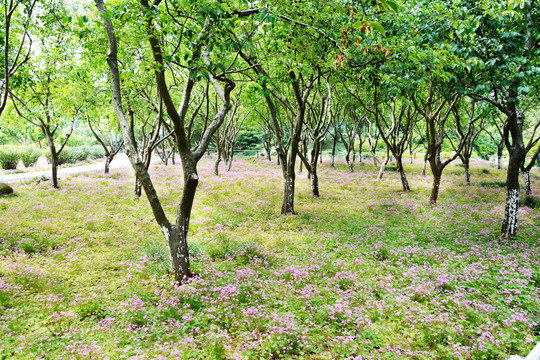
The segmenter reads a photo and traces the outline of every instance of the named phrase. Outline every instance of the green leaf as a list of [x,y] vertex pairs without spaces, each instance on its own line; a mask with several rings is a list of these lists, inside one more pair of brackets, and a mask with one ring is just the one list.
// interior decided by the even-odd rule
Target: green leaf
[[353,24],[353,28],[356,30],[359,30],[361,27],[362,29],[363,23],[361,22],[356,22]]
[[395,2],[391,0],[386,0],[386,4],[395,12],[398,12],[400,8],[398,4]]
[[375,21],[371,21],[370,24],[370,26],[378,31],[383,35],[385,35],[385,30],[383,26],[379,23]]

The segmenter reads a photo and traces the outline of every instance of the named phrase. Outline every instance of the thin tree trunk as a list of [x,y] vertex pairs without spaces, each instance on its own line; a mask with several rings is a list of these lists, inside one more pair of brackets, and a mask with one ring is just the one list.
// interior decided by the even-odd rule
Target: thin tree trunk
[[217,156],[214,165],[214,170],[213,174],[216,176],[220,175],[219,174],[219,163],[220,163],[222,159],[221,154],[221,152],[218,148]]
[[51,179],[52,187],[56,189],[58,189],[58,179],[57,174],[58,164],[58,156],[54,142],[52,136],[47,136],[47,139],[51,155]]
[[235,151],[231,150],[231,153],[228,160],[226,170],[228,173],[231,169],[232,164],[233,160],[234,152]]
[[530,176],[530,172],[527,170],[523,172],[525,187],[525,191],[526,195],[530,195],[532,192],[531,181]]
[[499,146],[498,146],[497,155],[497,169],[499,169],[499,170],[503,169],[502,157],[503,155],[503,147]]
[[331,159],[331,163],[330,165],[333,169],[335,166],[335,156],[337,141],[337,136],[334,136],[332,148]]
[[424,154],[424,158],[422,172],[421,174],[424,176],[426,175],[426,170],[428,159],[427,160],[428,156],[427,150],[425,156]]
[[387,152],[385,160],[382,162],[381,163],[379,172],[377,176],[377,179],[380,180],[383,178],[384,172],[387,165],[390,159],[390,157],[387,149]]
[[402,181],[403,191],[405,192],[409,192],[411,191],[410,188],[403,166],[402,159],[401,157],[396,157],[397,169],[400,175],[401,183]]

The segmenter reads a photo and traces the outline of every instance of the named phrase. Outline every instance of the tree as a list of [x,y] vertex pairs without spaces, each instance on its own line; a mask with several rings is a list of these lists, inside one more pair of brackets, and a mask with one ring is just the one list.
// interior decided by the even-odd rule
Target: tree
[[[464,166],[465,181],[468,186],[470,183],[470,159],[474,149],[474,145],[480,134],[484,129],[484,125],[483,121],[486,115],[482,113],[478,113],[478,106],[474,101],[469,104],[461,104],[466,101],[462,98],[460,103],[454,107],[453,111],[455,122],[454,136],[456,141],[453,141],[452,136],[447,136],[450,142],[452,147],[457,154]],[[464,111],[467,119],[463,124],[461,110]],[[461,150],[458,149],[459,144],[463,144]],[[463,128],[467,123],[469,129]]]
[[[418,114],[413,105],[408,103],[406,99],[401,99],[396,96],[392,98],[388,98],[385,102],[380,101],[380,96],[378,92],[378,87],[375,87],[373,95],[374,99],[374,105],[371,111],[375,118],[375,122],[381,137],[396,160],[397,169],[402,183],[403,191],[408,192],[410,188],[403,166],[403,155],[406,150],[413,133],[415,125],[418,120]],[[368,111],[371,108],[367,107]]]
[[526,147],[523,137],[525,118],[520,102],[522,95],[531,92],[531,87],[537,87],[539,81],[535,81],[540,71],[538,64],[538,57],[540,45],[539,29],[540,17],[540,10],[536,1],[532,0],[518,2],[508,0],[499,2],[483,1],[471,8],[463,7],[464,15],[474,14],[475,25],[469,32],[467,47],[463,50],[470,52],[478,64],[472,84],[476,85],[469,94],[473,99],[486,101],[500,111],[506,118],[503,134],[503,138],[509,154],[509,160],[507,172],[507,188],[505,213],[500,233],[507,237],[516,234],[518,228],[519,187],[519,173],[526,158]]
[[25,64],[30,58],[32,39],[29,32],[32,18],[32,14],[37,0],[29,0],[25,1],[19,0],[3,0],[0,10],[4,20],[2,26],[2,33],[0,33],[0,47],[3,51],[3,65],[0,69],[0,115],[2,114],[6,106],[10,89],[10,80],[14,76],[21,66]]
[[[97,121],[96,120],[92,121],[90,117],[86,113],[87,122],[92,133],[100,145],[103,147],[105,155],[104,173],[107,174],[109,173],[110,164],[116,155],[119,153],[123,146],[123,140],[118,140],[117,137],[112,130],[111,125],[107,120],[104,124]],[[105,126],[106,130],[104,132],[100,129]],[[92,125],[94,121],[96,124]]]
[[[82,98],[81,90],[77,85],[73,70],[76,66],[73,54],[75,48],[69,27],[60,20],[66,9],[59,7],[45,8],[39,19],[43,26],[37,34],[40,45],[41,55],[34,58],[31,63],[27,61],[24,69],[25,83],[20,88],[17,95],[11,91],[11,98],[16,111],[19,116],[40,129],[47,141],[51,156],[52,187],[58,188],[58,182],[57,171],[59,163],[59,157],[73,131],[73,124],[83,105],[76,100]],[[59,140],[61,142],[60,147],[55,143]],[[67,128],[65,135],[60,133]]]
[[[329,127],[331,123],[330,119],[332,104],[332,90],[326,78],[327,95],[323,95],[320,83],[316,92],[319,96],[320,105],[315,104],[315,100],[308,104],[309,109],[308,111],[306,125],[304,131],[311,143],[311,149],[309,159],[300,151],[299,156],[308,171],[308,175],[312,184],[312,195],[319,198],[319,186],[317,170],[317,164],[322,150],[323,142],[328,132]],[[305,147],[307,151],[307,143]]]
[[435,204],[437,201],[439,192],[441,177],[444,168],[458,156],[457,153],[452,157],[443,161],[441,158],[441,152],[446,130],[446,125],[449,117],[459,97],[455,95],[449,99],[435,93],[436,84],[430,79],[426,98],[422,98],[420,94],[416,94],[411,99],[417,111],[421,114],[425,121],[426,127],[427,151],[427,156],[433,176],[433,184],[430,199],[430,203]]
[[[102,0],[94,0],[101,15],[108,39],[108,51],[107,60],[110,70],[111,84],[114,110],[122,131],[127,154],[146,194],[156,220],[165,238],[169,248],[171,274],[179,281],[191,275],[187,237],[189,228],[191,212],[198,182],[197,164],[204,154],[215,132],[222,124],[232,106],[231,95],[236,83],[229,76],[229,70],[235,65],[236,57],[229,61],[226,50],[237,46],[231,43],[222,47],[224,51],[219,58],[213,58],[210,49],[231,36],[234,22],[228,20],[236,17],[251,16],[251,10],[227,12],[229,3],[210,3],[206,8],[194,3],[192,8],[182,8],[183,4],[173,3],[164,11],[160,11],[161,0],[157,0],[152,4],[142,0],[137,15],[142,21],[153,57],[153,66],[157,89],[172,123],[177,147],[182,163],[184,181],[182,197],[177,209],[176,219],[172,224],[167,218],[149,174],[136,151],[134,137],[126,117],[122,100],[117,41],[112,21],[113,13],[107,10]],[[195,82],[202,77],[206,77],[223,103],[215,117],[202,134],[199,144],[193,149],[185,127]],[[175,63],[179,64],[187,72],[179,105],[176,105],[167,82],[166,69]],[[164,42],[160,31],[167,27],[172,33],[186,35],[174,37],[174,44],[167,49],[168,42]],[[186,64],[180,64],[181,58],[175,56],[179,48],[186,52]],[[176,17],[184,19],[183,22],[176,21]],[[189,41],[189,47],[185,46],[184,41]]]

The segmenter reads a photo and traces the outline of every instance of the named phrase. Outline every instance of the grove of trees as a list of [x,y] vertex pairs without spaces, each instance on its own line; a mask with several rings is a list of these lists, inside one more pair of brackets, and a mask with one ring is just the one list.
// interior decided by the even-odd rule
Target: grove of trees
[[[197,165],[210,148],[216,149],[215,175],[223,159],[229,171],[241,129],[259,131],[267,160],[278,162],[283,174],[282,214],[295,214],[295,179],[298,166],[305,166],[312,184],[312,196],[320,197],[318,166],[324,148],[331,149],[333,166],[337,143],[344,147],[351,173],[367,148],[383,175],[391,157],[395,159],[404,193],[415,189],[408,181],[404,165],[406,154],[420,153],[431,170],[433,181],[430,204],[442,201],[438,196],[445,167],[457,158],[463,162],[467,183],[471,183],[470,160],[474,152],[479,156],[496,156],[500,167],[503,150],[508,153],[506,202],[501,234],[509,238],[517,233],[521,173],[528,193],[532,190],[530,174],[540,155],[540,6],[536,0],[430,0],[356,0],[256,1],[234,0],[100,0],[84,4],[59,0],[2,0],[0,34],[3,62],[0,72],[0,143],[37,143],[44,138],[50,153],[53,187],[59,187],[56,175],[60,154],[70,141],[74,124],[85,125],[103,148],[109,164],[117,153],[124,149],[136,173],[135,194],[144,192],[169,248],[171,272],[179,282],[191,275],[188,246],[190,220],[199,180]],[[165,162],[179,154],[183,171],[182,193],[174,219],[169,219],[149,173],[150,157],[157,152]]]

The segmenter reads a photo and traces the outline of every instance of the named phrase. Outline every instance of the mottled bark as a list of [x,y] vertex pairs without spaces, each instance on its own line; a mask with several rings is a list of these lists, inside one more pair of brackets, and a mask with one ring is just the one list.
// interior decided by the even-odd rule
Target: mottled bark
[[295,181],[295,175],[293,171],[292,173],[285,177],[284,188],[284,195],[281,212],[282,215],[289,214],[295,214],[294,207],[294,203]]

